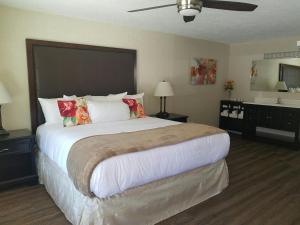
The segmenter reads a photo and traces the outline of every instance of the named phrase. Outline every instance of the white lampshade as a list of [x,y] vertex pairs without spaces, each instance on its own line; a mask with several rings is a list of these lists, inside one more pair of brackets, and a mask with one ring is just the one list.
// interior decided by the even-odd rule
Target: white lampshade
[[285,81],[278,81],[275,87],[276,90],[281,91],[287,91],[288,89],[286,84]]
[[1,81],[0,82],[0,105],[3,104],[9,103],[11,102],[11,98],[7,90]]
[[156,87],[154,94],[154,96],[163,97],[174,96],[174,92],[172,87],[170,83],[166,81],[162,81],[161,83],[160,81]]

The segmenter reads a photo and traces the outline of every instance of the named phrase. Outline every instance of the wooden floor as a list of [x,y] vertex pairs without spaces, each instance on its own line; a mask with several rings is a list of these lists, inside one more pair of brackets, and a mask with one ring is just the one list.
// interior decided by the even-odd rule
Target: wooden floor
[[[230,174],[230,185],[223,193],[208,200],[165,221],[158,224],[161,225],[300,225],[300,151],[295,151],[272,145],[253,142],[234,137],[232,140],[232,145],[230,153],[227,158]],[[33,187],[24,187],[0,193],[0,225],[24,225],[28,224],[33,225],[69,225],[64,216],[54,204],[42,186],[35,186]]]

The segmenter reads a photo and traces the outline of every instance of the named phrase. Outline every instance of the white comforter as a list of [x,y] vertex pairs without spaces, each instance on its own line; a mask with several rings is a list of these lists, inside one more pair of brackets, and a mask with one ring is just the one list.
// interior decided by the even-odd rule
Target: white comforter
[[[102,198],[108,197],[121,192],[130,188],[145,184],[153,181],[171,176],[213,163],[223,158],[228,154],[230,142],[228,134],[225,133],[196,139],[179,144],[152,149],[145,151],[121,155],[110,158],[100,163],[94,170],[90,183],[91,190],[97,197]],[[83,138],[95,135],[104,134],[109,134],[150,129],[178,124],[177,122],[148,117],[147,118],[122,121],[92,124],[80,126],[65,128],[58,124],[47,125],[45,124],[40,126],[37,131],[37,143],[41,151],[46,154],[49,158],[56,162],[59,167],[66,173],[68,173],[66,164],[69,151],[74,143]]]

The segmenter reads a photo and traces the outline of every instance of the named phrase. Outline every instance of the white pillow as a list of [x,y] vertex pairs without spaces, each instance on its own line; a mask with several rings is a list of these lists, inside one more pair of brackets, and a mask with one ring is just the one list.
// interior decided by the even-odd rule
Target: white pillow
[[63,95],[63,99],[68,100],[74,100],[78,97],[75,95],[70,96],[64,95]]
[[58,98],[49,99],[43,98],[38,98],[39,102],[40,102],[43,113],[47,124],[62,123],[62,117],[61,117],[57,103]]
[[123,92],[125,93],[115,94],[111,94],[107,96],[92,96],[90,95],[84,97],[88,100],[97,101],[105,102],[112,101],[121,101],[127,94],[127,92]]
[[114,94],[110,94],[106,97],[108,97],[112,99],[120,99],[124,98],[127,94],[127,92],[122,92],[124,93]]
[[130,99],[143,98],[144,97],[144,93],[140,93],[140,94],[131,95],[127,95],[123,98]]
[[143,104],[143,101],[144,93],[139,93],[141,94],[131,95],[127,95],[123,98],[128,99],[141,99],[141,103]]
[[90,99],[87,103],[90,117],[92,121],[92,123],[107,122],[119,121],[128,120],[130,119],[130,111],[128,105],[120,101],[103,101],[105,102],[97,101],[90,101]]

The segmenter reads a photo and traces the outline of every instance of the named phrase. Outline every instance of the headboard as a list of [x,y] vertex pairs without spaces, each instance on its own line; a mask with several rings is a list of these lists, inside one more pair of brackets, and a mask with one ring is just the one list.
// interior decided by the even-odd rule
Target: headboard
[[40,106],[38,102],[38,98],[56,98],[64,95],[75,95],[79,96],[92,95],[106,95],[112,93],[118,93],[127,91],[130,94],[136,94],[136,50],[112,48],[77,44],[65,43],[26,39],[29,87],[30,97],[31,125],[32,131],[35,132],[37,127],[44,122],[44,117]]

